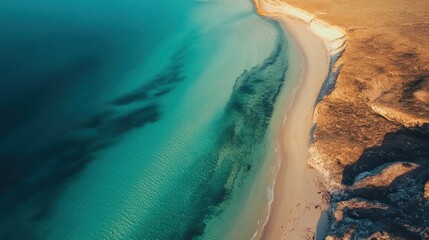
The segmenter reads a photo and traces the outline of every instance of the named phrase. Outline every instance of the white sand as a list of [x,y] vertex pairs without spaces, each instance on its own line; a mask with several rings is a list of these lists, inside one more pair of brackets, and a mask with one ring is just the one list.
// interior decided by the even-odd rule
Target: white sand
[[262,0],[254,0],[259,14],[274,18],[279,21],[284,28],[294,48],[299,49],[302,74],[301,84],[295,96],[282,129],[282,139],[279,139],[283,154],[279,171],[276,177],[274,192],[274,198],[269,219],[265,227],[262,238],[271,240],[280,239],[296,240],[303,239],[313,239],[318,226],[323,229],[326,222],[326,216],[321,217],[323,212],[327,207],[323,199],[325,193],[320,180],[320,176],[318,172],[308,167],[308,153],[311,129],[313,125],[313,115],[316,99],[324,81],[329,73],[329,66],[331,57],[343,49],[345,44],[345,35],[342,30],[317,19],[313,15],[284,3],[278,1]]

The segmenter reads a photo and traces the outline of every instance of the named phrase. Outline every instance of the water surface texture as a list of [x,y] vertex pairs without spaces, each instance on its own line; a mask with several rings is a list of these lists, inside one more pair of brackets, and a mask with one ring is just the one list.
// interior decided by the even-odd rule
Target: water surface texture
[[257,16],[249,0],[166,1],[144,0],[83,0],[11,1],[0,1],[0,159],[0,239],[227,239],[239,235],[240,239],[249,239],[258,227],[267,202],[266,184],[256,184],[267,172],[267,158],[272,155],[272,137],[269,130],[276,102],[284,84],[289,64],[287,42],[279,26],[275,23]]

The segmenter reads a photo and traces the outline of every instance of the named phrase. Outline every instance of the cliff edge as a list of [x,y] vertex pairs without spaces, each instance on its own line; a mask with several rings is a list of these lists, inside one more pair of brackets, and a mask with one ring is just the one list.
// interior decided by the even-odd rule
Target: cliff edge
[[336,82],[321,94],[314,113],[315,124],[311,143],[309,164],[325,176],[325,185],[331,196],[329,215],[330,227],[326,239],[429,239],[429,5],[427,1],[381,0],[332,1],[328,0],[283,0],[287,3],[312,13],[320,19],[340,27],[346,31],[348,40],[346,49],[336,64],[334,74]]

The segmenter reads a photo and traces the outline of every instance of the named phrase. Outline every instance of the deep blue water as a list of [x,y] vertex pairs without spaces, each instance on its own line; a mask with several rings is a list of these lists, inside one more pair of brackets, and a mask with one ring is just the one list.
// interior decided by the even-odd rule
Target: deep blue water
[[[250,229],[244,238],[251,236],[260,216],[256,214],[242,223],[243,211],[254,183],[259,179],[263,164],[269,149],[267,132],[288,66],[286,39],[277,24],[256,16],[249,0],[223,1],[188,1],[120,0],[35,1],[0,1],[0,213],[0,239],[213,239],[230,238],[238,227]],[[258,206],[268,198],[263,194],[253,205]]]

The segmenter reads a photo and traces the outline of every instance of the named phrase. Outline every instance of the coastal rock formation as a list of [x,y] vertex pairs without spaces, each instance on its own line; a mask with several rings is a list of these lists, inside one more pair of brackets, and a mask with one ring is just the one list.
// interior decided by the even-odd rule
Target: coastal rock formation
[[366,149],[362,155],[356,162],[345,167],[342,176],[342,183],[346,189],[332,192],[331,197],[331,227],[330,231],[333,236],[342,237],[339,239],[429,239],[429,201],[425,196],[427,181],[429,177],[429,139],[425,131],[403,129],[397,132],[387,134],[381,145]]
[[402,0],[382,1],[361,0],[351,1],[308,0],[283,0],[287,3],[312,13],[318,18],[342,28],[347,32],[347,48],[337,63],[337,70],[332,74],[336,79],[333,91],[324,91],[315,109],[314,121],[315,123],[310,150],[310,165],[321,172],[324,177],[326,187],[331,195],[329,215],[330,227],[326,239],[429,239],[429,44],[429,4],[424,1],[406,1]]
[[409,172],[419,167],[419,165],[410,163],[398,162],[398,163],[383,165],[377,168],[372,171],[364,172],[360,174],[355,178],[355,182],[352,186],[353,189],[367,187],[388,187],[397,177]]

